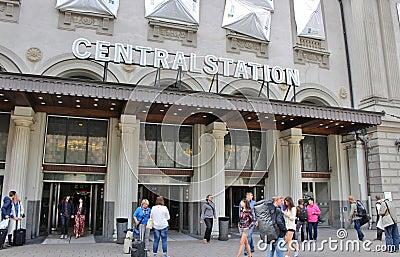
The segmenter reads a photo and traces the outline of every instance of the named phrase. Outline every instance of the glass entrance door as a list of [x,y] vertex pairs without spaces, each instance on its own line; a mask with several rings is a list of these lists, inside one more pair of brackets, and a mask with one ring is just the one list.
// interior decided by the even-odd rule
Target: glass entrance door
[[[103,201],[104,185],[102,184],[73,183],[51,182],[45,182],[43,187],[42,200],[40,223],[40,231],[42,235],[50,234],[55,231],[59,230],[60,222],[58,210],[58,206],[66,194],[70,195],[76,207],[80,198],[83,198],[87,210],[85,224],[86,229],[85,233],[100,234],[102,233],[103,218]],[[74,223],[72,220],[70,224],[71,229]]]
[[319,224],[323,226],[328,226],[332,224],[331,220],[330,205],[330,194],[329,181],[322,181],[314,180],[316,181],[309,180],[311,181],[302,181],[302,186],[303,198],[307,204],[307,198],[313,197],[316,203],[321,210],[320,219],[325,222]]

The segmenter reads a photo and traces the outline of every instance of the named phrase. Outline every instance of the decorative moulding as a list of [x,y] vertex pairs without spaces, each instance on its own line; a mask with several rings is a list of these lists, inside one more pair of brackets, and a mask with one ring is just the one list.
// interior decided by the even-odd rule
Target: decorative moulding
[[0,0],[0,21],[4,21],[9,22],[18,23],[19,19],[20,7],[20,1],[18,0]]
[[33,62],[37,62],[41,60],[42,58],[42,53],[40,49],[35,47],[32,47],[28,49],[26,53],[26,57],[29,61]]
[[77,12],[65,11],[60,11],[58,27],[60,29],[75,31],[77,27],[78,28],[92,29],[95,30],[97,34],[108,35],[112,35],[114,27],[114,17],[112,16],[101,15],[81,13]]
[[303,64],[308,63],[314,63],[319,64],[319,67],[329,69],[329,58],[330,54],[323,46],[324,41],[316,39],[307,38],[303,37],[298,37],[299,40],[293,48],[294,50],[294,59],[295,63]]
[[227,29],[227,52],[235,53],[239,53],[242,51],[252,52],[256,53],[256,56],[259,57],[264,58],[268,58],[268,46],[269,42],[267,41],[257,39],[238,33],[231,30]]
[[171,40],[180,41],[183,46],[197,47],[197,35],[198,25],[185,25],[160,21],[152,19],[149,19],[149,23],[148,38],[149,41],[164,42],[164,40]]

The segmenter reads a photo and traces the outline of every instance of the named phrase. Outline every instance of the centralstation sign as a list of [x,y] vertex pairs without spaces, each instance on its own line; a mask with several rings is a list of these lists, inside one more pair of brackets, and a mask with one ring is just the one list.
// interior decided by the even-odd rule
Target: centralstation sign
[[285,68],[252,62],[248,62],[220,57],[213,55],[198,56],[194,53],[184,53],[180,51],[173,53],[169,52],[165,49],[142,46],[134,46],[127,44],[116,43],[113,45],[107,41],[97,41],[93,43],[84,38],[79,38],[74,41],[72,45],[72,51],[75,57],[79,59],[93,59],[97,61],[103,62],[122,63],[132,65],[139,65],[145,67],[149,67],[165,69],[178,70],[200,74],[203,73],[210,75],[220,74],[226,77],[266,82],[272,82],[276,84],[286,84],[290,86],[300,86],[299,70],[289,68]]

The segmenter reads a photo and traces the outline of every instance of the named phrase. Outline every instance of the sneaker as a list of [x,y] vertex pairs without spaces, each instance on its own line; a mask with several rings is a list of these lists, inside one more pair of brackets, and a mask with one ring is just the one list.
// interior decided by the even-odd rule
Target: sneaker
[[203,239],[203,244],[207,244],[207,240],[205,239]]
[[68,235],[64,235],[64,238],[67,239],[68,237]]
[[299,250],[296,250],[294,254],[294,257],[300,256],[299,255]]
[[62,235],[61,234],[60,239],[63,239],[64,237],[64,235]]
[[251,249],[252,254],[254,252],[256,251],[253,249]]
[[244,252],[244,255],[247,256],[249,254],[246,252]]

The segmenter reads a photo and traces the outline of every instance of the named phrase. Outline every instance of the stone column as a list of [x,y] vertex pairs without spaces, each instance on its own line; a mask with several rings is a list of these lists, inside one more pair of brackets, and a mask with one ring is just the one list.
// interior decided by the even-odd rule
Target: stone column
[[289,171],[290,179],[289,177],[290,187],[290,195],[293,199],[295,204],[299,198],[302,198],[301,167],[301,155],[300,142],[304,137],[301,129],[293,128],[282,132],[282,138],[288,142],[289,167]]
[[11,117],[15,124],[11,155],[8,171],[5,177],[5,182],[6,194],[10,190],[15,190],[20,198],[25,201],[26,195],[26,181],[28,166],[29,151],[30,139],[30,133],[31,135],[30,127],[34,122],[34,112],[32,108],[28,107],[22,107],[16,106],[13,114]]
[[138,171],[139,149],[139,138],[140,122],[137,120],[135,115],[121,115],[119,126],[121,135],[120,158],[118,188],[118,194],[116,214],[116,218],[128,218],[128,227],[131,227],[133,210],[132,212],[133,205],[136,205],[138,190]]
[[208,125],[206,130],[209,134],[213,136],[214,140],[214,155],[211,160],[211,172],[212,176],[211,179],[212,189],[212,193],[214,196],[214,200],[216,211],[216,216],[225,216],[225,176],[224,145],[224,136],[228,133],[226,129],[226,125],[221,122],[215,122],[209,125]]

